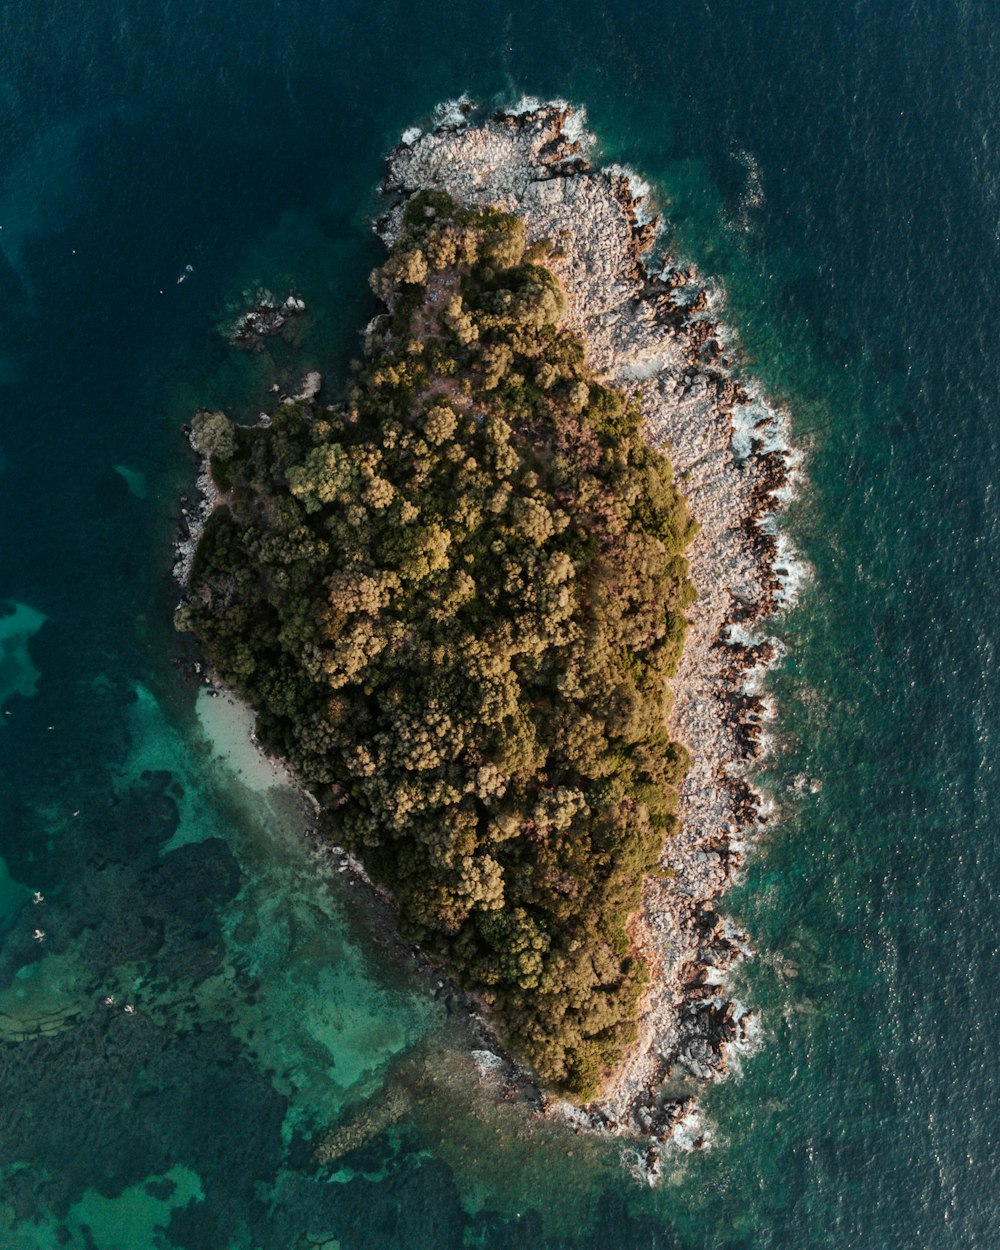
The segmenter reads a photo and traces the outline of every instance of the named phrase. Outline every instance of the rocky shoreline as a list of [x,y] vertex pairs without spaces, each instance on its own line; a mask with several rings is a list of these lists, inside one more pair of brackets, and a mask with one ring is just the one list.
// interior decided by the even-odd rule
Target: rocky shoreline
[[[580,1125],[659,1141],[672,1137],[694,1147],[708,1144],[687,1085],[725,1076],[733,1048],[749,1049],[755,1034],[755,1016],[726,995],[725,975],[748,950],[746,941],[719,913],[721,898],[740,868],[752,830],[768,818],[748,775],[765,747],[764,726],[774,710],[760,691],[763,675],[780,655],[780,645],[759,632],[761,624],[793,594],[798,571],[774,525],[774,513],[790,492],[796,459],[788,443],[787,421],[732,377],[725,353],[733,335],[713,317],[712,300],[692,270],[658,250],[658,222],[645,213],[645,188],[627,172],[592,167],[593,140],[569,105],[529,103],[520,110],[477,119],[468,107],[442,110],[440,123],[426,133],[410,129],[389,156],[382,191],[388,206],[375,229],[391,246],[408,197],[424,188],[440,188],[464,203],[498,206],[523,218],[530,241],[550,238],[563,254],[552,262],[569,296],[568,323],[586,338],[589,362],[599,375],[641,397],[650,441],[667,450],[700,530],[689,551],[692,579],[699,593],[675,682],[672,732],[687,745],[694,759],[680,796],[683,831],[664,851],[669,878],[649,878],[633,938],[649,959],[654,975],[642,1007],[639,1044],[602,1098],[583,1110],[558,1103],[551,1107]],[[656,1145],[645,1159],[646,1173],[656,1175]]]
[[[583,1108],[539,1094],[489,1034],[488,1020],[474,1019],[472,1037],[493,1078],[502,1063],[506,1083],[533,1092],[533,1104],[582,1128],[643,1139],[635,1169],[652,1183],[659,1174],[662,1143],[702,1149],[711,1137],[697,1109],[696,1088],[726,1075],[734,1052],[753,1048],[757,1018],[726,993],[726,975],[749,950],[747,940],[719,913],[722,897],[741,866],[753,829],[767,820],[766,807],[748,777],[766,746],[765,725],[775,711],[760,689],[767,670],[781,655],[781,645],[761,632],[761,624],[793,595],[799,571],[773,515],[790,494],[797,459],[788,442],[787,420],[733,378],[725,352],[733,334],[713,316],[712,300],[695,273],[661,251],[657,220],[646,214],[645,187],[624,170],[594,168],[589,158],[594,142],[571,107],[559,102],[476,118],[468,105],[441,110],[433,130],[410,130],[388,157],[377,234],[391,246],[410,195],[438,187],[464,203],[496,205],[524,219],[529,240],[551,239],[562,252],[552,263],[568,295],[567,322],[584,336],[590,365],[600,376],[641,398],[649,439],[667,452],[700,530],[689,551],[691,577],[699,593],[673,689],[672,733],[688,746],[693,761],[681,793],[682,832],[664,849],[665,875],[648,878],[632,938],[650,962],[652,978],[641,1009],[639,1041],[600,1099]],[[194,502],[184,501],[173,572],[184,587],[201,530],[219,498],[203,461]],[[322,379],[309,374],[295,400],[315,403]],[[282,331],[282,324],[253,322],[254,338]],[[475,1001],[448,985],[456,1006],[475,1007]],[[367,880],[360,867],[345,855],[340,862]],[[439,988],[446,982],[428,966]]]

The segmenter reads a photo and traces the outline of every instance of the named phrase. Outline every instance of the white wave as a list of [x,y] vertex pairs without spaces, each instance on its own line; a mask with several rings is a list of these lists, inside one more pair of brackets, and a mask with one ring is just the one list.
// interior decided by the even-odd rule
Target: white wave
[[467,114],[473,103],[467,93],[463,93],[459,97],[443,101],[436,106],[432,114],[434,129],[465,127],[469,124]]
[[759,769],[762,761],[772,756],[775,751],[775,740],[773,735],[764,731],[759,733],[756,739],[756,753],[750,764],[748,771],[755,772]]
[[633,1147],[626,1147],[620,1151],[620,1161],[623,1168],[634,1180],[651,1188],[655,1187],[662,1181],[662,1157],[659,1151],[654,1148],[651,1153],[649,1149],[637,1149]]
[[688,1152],[710,1148],[713,1139],[713,1135],[704,1113],[696,1101],[691,1107],[675,1124],[669,1143],[679,1150]]
[[758,644],[763,639],[754,633],[741,623],[730,623],[724,627],[721,637],[722,641],[728,645],[750,647]]
[[[505,108],[504,112],[509,116],[517,117],[536,112],[544,106],[543,102],[537,97],[524,94],[514,103]],[[557,107],[564,107],[566,102],[559,100],[551,100],[550,104]]]
[[741,1027],[732,1045],[737,1054],[748,1057],[759,1052],[764,1046],[764,1032],[762,1019],[760,1013],[747,1007],[735,998],[733,1004],[734,1008],[733,1017]]
[[554,109],[567,113],[562,128],[562,134],[570,141],[579,142],[588,148],[594,141],[594,134],[588,129],[586,107],[573,105],[562,97],[554,97],[544,101],[535,96],[524,94],[513,103],[506,105],[503,110],[504,114],[511,117],[518,117],[544,109]]
[[423,132],[419,127],[414,126],[406,129],[401,136],[401,143],[406,146],[411,146],[421,137]]
[[771,664],[761,664],[747,671],[740,688],[741,692],[748,696],[760,696]]
[[707,318],[716,321],[715,337],[725,350],[735,341],[736,335],[726,324],[717,320],[723,313],[727,304],[727,293],[725,285],[721,278],[711,275],[701,281],[700,289],[704,290],[707,300],[707,306],[706,310]]
[[745,461],[753,452],[753,441],[760,441],[759,451],[764,454],[776,451],[785,453],[790,451],[789,422],[787,413],[770,405],[767,401],[756,395],[751,395],[749,403],[735,406],[732,412],[733,433],[731,443],[734,458],[739,462]]
[[628,181],[629,189],[635,203],[634,209],[637,223],[643,225],[653,221],[657,215],[653,208],[652,190],[650,184],[629,167],[618,163],[613,163],[602,168],[602,172],[610,176],[618,176],[625,177]]
[[572,108],[563,125],[563,134],[572,141],[579,142],[585,147],[590,147],[594,141],[594,135],[588,130],[586,110],[582,107]]
[[[804,585],[809,581],[812,575],[812,567],[799,556],[789,536],[774,527],[775,544],[774,571],[779,587],[775,597],[782,606],[787,607],[796,602]],[[772,517],[766,517],[761,524],[761,529],[766,529],[766,522],[773,522]]]

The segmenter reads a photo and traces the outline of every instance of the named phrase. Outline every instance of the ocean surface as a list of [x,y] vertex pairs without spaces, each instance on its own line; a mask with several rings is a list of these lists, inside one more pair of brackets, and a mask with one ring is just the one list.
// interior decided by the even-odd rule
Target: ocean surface
[[[0,10],[0,1210],[2,1250],[452,1250],[459,1247],[630,1250],[989,1250],[1000,1226],[1000,1003],[995,986],[1000,940],[1000,693],[994,655],[1000,629],[997,381],[1000,31],[995,4],[753,0],[576,0],[575,4],[174,0],[161,5],[9,1]],[[815,575],[775,628],[789,653],[770,683],[781,709],[763,782],[776,808],[728,908],[760,953],[739,972],[738,995],[761,1015],[761,1050],[704,1099],[712,1149],[668,1154],[664,1182],[652,1190],[631,1176],[619,1146],[532,1124],[518,1106],[496,1105],[470,1058],[462,1024],[428,990],[379,908],[309,848],[302,809],[241,744],[238,723],[188,679],[191,652],[172,628],[171,538],[194,471],[180,428],[200,404],[252,419],[289,361],[231,350],[216,329],[245,289],[299,290],[309,305],[298,361],[342,377],[373,307],[365,279],[379,252],[368,225],[386,149],[442,100],[466,92],[484,102],[557,95],[585,105],[606,160],[630,164],[652,183],[679,252],[724,285],[744,368],[791,410],[809,481],[785,522]],[[350,1121],[359,1143],[329,1168],[314,1162],[314,1139]]]

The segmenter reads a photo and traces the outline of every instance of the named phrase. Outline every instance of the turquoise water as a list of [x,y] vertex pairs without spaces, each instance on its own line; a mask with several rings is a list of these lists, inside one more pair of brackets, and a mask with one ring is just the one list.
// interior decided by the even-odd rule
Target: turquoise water
[[[998,311],[997,28],[990,6],[763,2],[518,6],[294,3],[38,6],[15,0],[0,13],[0,607],[0,1247],[186,1250],[408,1247],[944,1248],[994,1245],[1000,1084],[996,998],[999,696],[993,675],[998,517],[997,372],[990,340]],[[464,91],[483,98],[559,94],[585,103],[608,158],[629,162],[657,185],[682,250],[724,281],[750,369],[793,411],[811,482],[789,521],[817,577],[778,628],[790,651],[773,682],[782,707],[776,751],[763,778],[778,807],[731,905],[762,955],[743,969],[740,995],[763,1013],[764,1049],[706,1099],[716,1146],[704,1155],[672,1155],[660,1190],[634,1183],[611,1147],[538,1125],[478,1087],[462,1025],[425,988],[380,910],[308,849],[308,813],[206,739],[171,618],[170,543],[180,496],[193,477],[179,429],[195,404],[220,404],[249,417],[285,362],[231,354],[213,328],[248,285],[297,286],[311,306],[300,361],[342,374],[371,308],[365,277],[379,255],[366,224],[386,147],[439,100]],[[350,1124],[356,1144],[326,1168],[313,1161],[312,1140]],[[789,788],[801,773],[820,784],[815,794]]]

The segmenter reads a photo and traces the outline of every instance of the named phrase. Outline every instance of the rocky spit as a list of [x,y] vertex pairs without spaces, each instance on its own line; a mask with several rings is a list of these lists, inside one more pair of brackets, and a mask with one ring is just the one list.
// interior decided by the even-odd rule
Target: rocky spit
[[474,120],[468,107],[443,111],[443,120],[427,133],[411,129],[388,157],[383,189],[387,207],[375,230],[391,246],[409,196],[425,188],[442,189],[463,203],[498,206],[523,218],[530,241],[549,238],[561,253],[552,263],[568,294],[567,322],[585,337],[590,364],[599,375],[641,397],[649,439],[668,453],[700,530],[688,553],[697,592],[681,665],[673,681],[672,730],[689,748],[693,762],[680,795],[683,832],[664,849],[667,878],[649,878],[633,936],[654,971],[642,1008],[639,1043],[599,1100],[582,1111],[559,1103],[551,1108],[582,1126],[646,1138],[644,1171],[656,1177],[659,1142],[668,1139],[697,1148],[708,1143],[690,1089],[727,1073],[732,1049],[751,1046],[755,1019],[725,992],[727,971],[747,952],[746,941],[717,910],[741,863],[751,830],[766,819],[763,803],[747,777],[763,748],[764,724],[773,711],[760,692],[762,676],[781,650],[759,627],[793,592],[797,569],[772,515],[789,494],[795,459],[786,436],[787,420],[733,378],[724,354],[733,334],[714,318],[714,303],[692,268],[682,268],[660,248],[658,222],[646,210],[644,184],[621,168],[599,169],[590,164],[595,143],[572,108],[557,102]]

